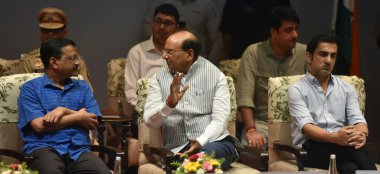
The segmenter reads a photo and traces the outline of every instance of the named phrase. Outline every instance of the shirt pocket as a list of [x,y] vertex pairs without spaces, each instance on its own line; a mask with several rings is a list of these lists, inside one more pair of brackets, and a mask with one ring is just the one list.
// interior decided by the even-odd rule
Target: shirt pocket
[[195,112],[197,112],[194,114],[203,114],[211,112],[213,104],[213,102],[212,102],[215,95],[215,91],[214,89],[200,88],[194,88],[191,91],[190,96],[191,94],[190,103],[190,107],[193,107]]
[[69,97],[69,99],[67,100],[65,104],[66,104],[68,108],[78,111],[83,108],[86,108],[85,103],[83,98],[75,97],[75,96],[73,97]]
[[61,106],[61,99],[57,97],[54,95],[44,95],[43,97],[42,95],[41,101],[43,101],[45,102],[41,102],[42,108],[44,110],[45,114],[46,114],[51,111],[55,109],[60,106]]

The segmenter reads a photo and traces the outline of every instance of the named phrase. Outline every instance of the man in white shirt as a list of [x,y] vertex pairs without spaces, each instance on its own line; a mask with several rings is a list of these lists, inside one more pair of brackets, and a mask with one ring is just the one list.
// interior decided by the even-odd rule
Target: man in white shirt
[[151,17],[153,13],[154,8],[161,4],[165,3],[169,3],[174,5],[178,10],[180,14],[180,18],[184,25],[183,27],[196,35],[201,43],[203,48],[202,47],[201,55],[216,65],[217,65],[219,61],[226,58],[223,47],[223,41],[221,32],[218,29],[220,24],[221,18],[221,10],[219,10],[217,5],[214,1],[210,0],[152,0],[144,21],[144,30],[146,36],[149,37],[150,35],[149,27],[152,22]]
[[143,78],[149,78],[159,70],[166,62],[161,58],[166,39],[173,33],[178,30],[179,26],[179,14],[177,10],[174,5],[168,4],[162,4],[156,8],[153,17],[152,21],[151,28],[153,34],[151,38],[134,46],[135,47],[131,48],[128,54],[125,70],[125,91],[127,102],[133,106],[135,106],[137,101],[136,90],[136,83],[138,79]]
[[237,156],[234,146],[234,140],[230,137],[226,126],[230,112],[230,96],[226,78],[222,72],[217,67],[207,60],[200,56],[201,49],[201,45],[197,38],[191,33],[187,31],[181,31],[170,36],[166,42],[163,57],[167,64],[151,78],[150,89],[145,106],[144,120],[149,127],[160,128],[162,129],[164,148],[168,149],[175,153],[184,154],[190,154],[202,151],[208,153],[215,152],[216,158],[224,158],[225,162],[221,165],[223,169],[228,169]]

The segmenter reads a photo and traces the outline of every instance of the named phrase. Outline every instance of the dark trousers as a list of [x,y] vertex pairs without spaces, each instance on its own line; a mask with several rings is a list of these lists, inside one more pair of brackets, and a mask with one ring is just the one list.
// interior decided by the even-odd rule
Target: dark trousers
[[[222,167],[223,170],[226,170],[230,168],[230,164],[237,160],[238,159],[238,155],[235,149],[234,142],[231,137],[227,136],[227,137],[221,140],[205,144],[197,153],[202,151],[208,153],[206,154],[211,154],[213,151],[215,154],[215,158],[224,158],[225,160],[221,167]],[[186,151],[191,148],[190,142],[188,145],[183,148],[180,152],[181,153],[185,152]]]
[[75,161],[70,159],[69,155],[60,156],[57,151],[52,148],[47,147],[45,148],[37,149],[31,153],[33,159],[29,165],[31,169],[39,171],[40,174],[99,174],[111,174],[111,171],[107,167],[103,161],[92,153],[90,152],[85,152]]
[[371,155],[368,152],[365,147],[358,149],[353,148],[355,147],[343,146],[337,145],[337,144],[321,142],[311,140],[307,140],[303,145],[303,147],[308,153],[308,157],[306,160],[306,166],[311,167],[324,169],[328,169],[329,167],[330,154],[336,154],[336,161],[338,172],[341,174],[355,174],[355,170],[376,170],[376,167]]

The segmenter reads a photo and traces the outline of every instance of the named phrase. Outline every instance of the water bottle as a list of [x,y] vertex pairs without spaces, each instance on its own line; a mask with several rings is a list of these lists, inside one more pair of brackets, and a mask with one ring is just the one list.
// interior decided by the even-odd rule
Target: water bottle
[[330,160],[328,174],[337,174],[336,159],[336,158],[335,154],[331,154],[330,156]]
[[113,173],[114,174],[121,174],[121,157],[119,156],[117,156],[115,160],[114,168]]

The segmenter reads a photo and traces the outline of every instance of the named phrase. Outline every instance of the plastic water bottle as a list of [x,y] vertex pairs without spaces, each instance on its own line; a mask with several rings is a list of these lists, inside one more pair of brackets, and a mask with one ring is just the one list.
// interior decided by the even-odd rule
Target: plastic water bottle
[[121,157],[119,156],[117,156],[115,160],[113,174],[121,174]]
[[330,156],[330,160],[328,174],[337,174],[336,159],[336,158],[335,154],[331,154]]

